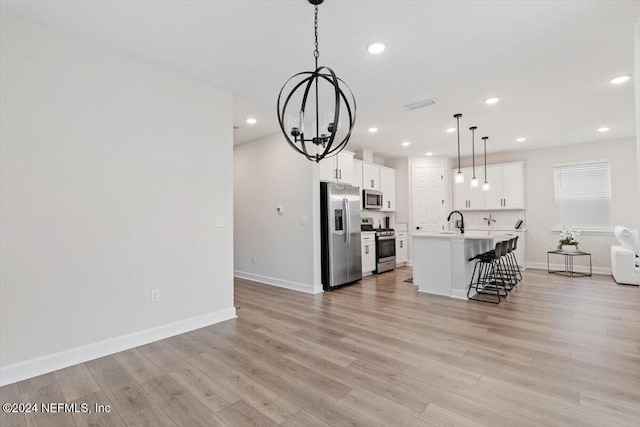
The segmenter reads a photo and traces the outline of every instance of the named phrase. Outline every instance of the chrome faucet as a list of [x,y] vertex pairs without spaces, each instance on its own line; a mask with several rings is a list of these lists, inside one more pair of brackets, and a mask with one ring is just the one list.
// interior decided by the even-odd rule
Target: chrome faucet
[[487,224],[490,229],[491,226],[491,222],[494,222],[495,224],[496,220],[491,218],[492,215],[491,212],[488,218],[483,218],[483,220],[487,221]]
[[460,233],[463,234],[464,234],[464,220],[463,215],[460,211],[454,210],[448,215],[447,220],[449,223],[451,219],[451,218],[454,213],[458,213],[459,214],[461,219],[460,223],[460,227],[457,227],[460,229]]

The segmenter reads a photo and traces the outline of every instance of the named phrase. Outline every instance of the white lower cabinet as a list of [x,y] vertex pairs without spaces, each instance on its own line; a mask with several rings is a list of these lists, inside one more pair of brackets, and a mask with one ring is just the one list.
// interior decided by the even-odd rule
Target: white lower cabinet
[[376,268],[375,264],[376,260],[375,255],[375,232],[361,232],[361,245],[362,267],[362,271],[363,275],[371,274]]
[[400,231],[395,233],[396,241],[396,265],[406,264],[408,261],[408,251],[407,247],[408,239],[408,233],[405,231]]

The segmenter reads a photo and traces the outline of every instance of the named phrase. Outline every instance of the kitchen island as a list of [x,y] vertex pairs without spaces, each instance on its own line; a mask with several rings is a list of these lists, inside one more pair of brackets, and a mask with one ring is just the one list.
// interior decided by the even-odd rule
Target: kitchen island
[[463,299],[467,299],[467,291],[476,261],[467,261],[471,258],[494,248],[495,242],[512,238],[512,234],[505,233],[496,235],[488,231],[476,231],[463,234],[452,232],[416,233],[412,235],[413,261],[413,283],[418,286],[418,291],[421,292],[446,296]]

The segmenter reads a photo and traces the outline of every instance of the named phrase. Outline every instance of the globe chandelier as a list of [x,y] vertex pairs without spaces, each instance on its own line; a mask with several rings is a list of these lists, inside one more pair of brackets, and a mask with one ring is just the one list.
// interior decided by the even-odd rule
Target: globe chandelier
[[[314,7],[314,23],[315,49],[313,53],[315,61],[315,71],[305,71],[295,74],[286,81],[279,93],[277,103],[277,111],[280,128],[290,146],[309,160],[318,162],[325,158],[334,156],[344,149],[351,135],[356,120],[356,103],[352,92],[345,82],[337,76],[331,68],[318,65],[319,54],[318,43],[318,6],[325,0],[308,0]],[[311,123],[305,123],[305,119],[312,118]]]

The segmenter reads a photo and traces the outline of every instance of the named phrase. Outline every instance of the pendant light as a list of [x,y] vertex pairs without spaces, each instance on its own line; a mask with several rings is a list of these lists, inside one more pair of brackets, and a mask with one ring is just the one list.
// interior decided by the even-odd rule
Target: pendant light
[[458,113],[454,115],[454,119],[455,117],[457,121],[457,132],[458,154],[458,172],[456,173],[455,182],[456,184],[460,184],[464,183],[464,176],[461,170],[460,165],[460,137],[459,118],[463,115]]
[[[278,119],[281,130],[290,146],[309,160],[317,162],[325,158],[338,154],[347,144],[355,123],[356,113],[356,103],[352,92],[343,80],[337,77],[331,68],[318,65],[319,52],[318,47],[318,5],[322,4],[324,0],[307,0],[314,6],[315,14],[314,26],[315,42],[314,56],[315,60],[315,71],[304,71],[294,75],[286,81],[280,91],[277,102]],[[319,83],[326,87],[327,83],[332,88],[322,99],[332,103],[332,108],[325,113],[320,112],[320,98]],[[310,104],[315,106],[315,110],[309,115],[315,119],[311,129],[305,133],[305,114]],[[349,127],[344,127],[337,138],[337,134],[341,127],[341,112],[346,112],[345,124]],[[299,100],[299,106],[292,107],[293,99]],[[292,87],[287,96],[283,95],[286,87]],[[286,111],[294,109],[294,113],[290,114]],[[343,106],[345,111],[341,111]]]
[[471,187],[475,188],[479,186],[479,182],[477,178],[476,179],[475,168],[475,131],[477,128],[477,126],[473,126],[469,128],[472,132],[472,154],[473,174],[472,179],[470,185]]
[[482,187],[483,191],[487,191],[490,189],[490,185],[487,179],[487,171],[486,150],[486,144],[488,137],[484,136],[486,137],[482,137],[484,144],[484,180],[483,185]]

